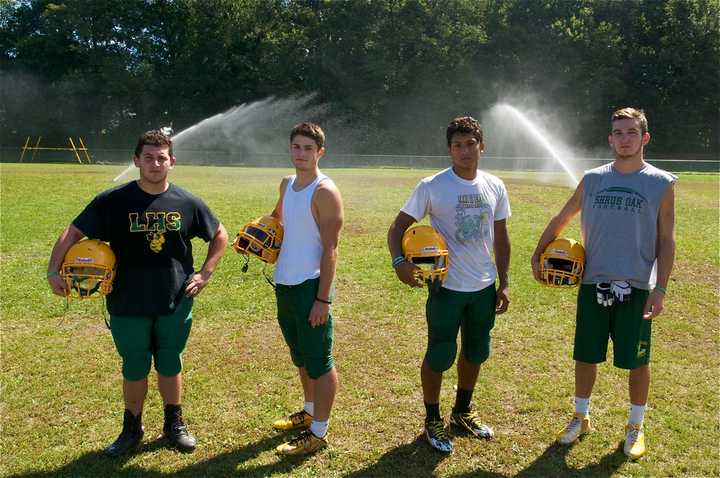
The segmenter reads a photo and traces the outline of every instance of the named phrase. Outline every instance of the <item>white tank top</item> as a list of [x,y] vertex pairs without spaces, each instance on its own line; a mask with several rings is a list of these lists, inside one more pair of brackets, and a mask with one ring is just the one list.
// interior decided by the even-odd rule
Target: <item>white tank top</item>
[[320,181],[329,180],[325,175],[319,174],[315,180],[299,191],[292,189],[297,176],[290,177],[284,195],[282,205],[282,215],[284,234],[280,252],[273,276],[276,283],[286,285],[297,285],[309,279],[320,277],[320,265],[323,249],[318,226],[312,214],[311,203],[313,195]]

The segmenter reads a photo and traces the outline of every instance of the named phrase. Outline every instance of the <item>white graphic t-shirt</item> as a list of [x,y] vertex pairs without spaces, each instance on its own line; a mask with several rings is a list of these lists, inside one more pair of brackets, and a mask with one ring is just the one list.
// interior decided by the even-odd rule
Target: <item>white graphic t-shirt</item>
[[451,167],[432,176],[422,179],[401,211],[411,216],[419,222],[428,214],[433,228],[441,234],[447,243],[449,254],[449,273],[442,286],[453,291],[471,292],[481,290],[495,283],[497,273],[493,258],[494,222],[505,219],[511,215],[507,191],[503,182],[495,176],[478,170],[476,178],[472,180],[462,179],[453,172]]

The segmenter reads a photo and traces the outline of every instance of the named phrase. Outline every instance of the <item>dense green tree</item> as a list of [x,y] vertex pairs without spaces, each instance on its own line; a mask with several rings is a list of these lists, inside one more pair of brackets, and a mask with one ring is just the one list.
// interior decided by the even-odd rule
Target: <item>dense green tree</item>
[[176,131],[236,105],[265,98],[313,95],[327,117],[353,130],[355,152],[442,153],[442,125],[456,114],[479,114],[499,100],[533,95],[533,104],[569,120],[564,125],[584,147],[603,146],[607,128],[606,119],[614,107],[633,105],[647,109],[654,137],[652,153],[718,156],[720,111],[720,4],[715,0],[401,0],[95,0],[28,0],[0,2],[0,141],[12,145],[29,134],[61,138],[70,134],[88,136],[94,146],[123,146],[142,129],[172,123]]

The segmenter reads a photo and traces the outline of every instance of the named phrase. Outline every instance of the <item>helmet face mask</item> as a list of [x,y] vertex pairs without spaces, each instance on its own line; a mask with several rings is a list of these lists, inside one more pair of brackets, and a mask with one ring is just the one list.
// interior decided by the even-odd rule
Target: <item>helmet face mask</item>
[[116,258],[111,248],[105,243],[98,240],[84,239],[73,245],[66,254],[60,271],[60,275],[66,283],[66,296],[82,299],[97,298],[109,294],[112,290],[112,284],[115,277],[116,267]]
[[272,246],[273,242],[273,238],[269,234],[262,230],[252,226],[248,226],[245,230],[247,234],[255,238],[257,242],[259,242],[264,247],[268,248]]
[[419,267],[415,274],[416,278],[420,280],[421,283],[433,282],[436,280],[444,281],[447,274],[447,255],[440,252],[437,255],[425,257],[411,257],[410,262]]
[[264,262],[271,264],[276,262],[282,242],[283,234],[283,229],[282,225],[278,219],[271,216],[263,216],[245,225],[241,228],[232,244],[235,252],[246,255],[252,255]]
[[425,225],[420,225],[407,229],[403,236],[402,243],[403,253],[406,260],[419,267],[414,274],[422,285],[438,281],[443,282],[447,276],[449,264],[449,259],[447,247],[443,238],[432,227]]
[[561,238],[553,241],[548,245],[540,257],[540,273],[542,282],[547,286],[556,287],[574,287],[580,284],[584,270],[585,258],[584,248],[576,240]]

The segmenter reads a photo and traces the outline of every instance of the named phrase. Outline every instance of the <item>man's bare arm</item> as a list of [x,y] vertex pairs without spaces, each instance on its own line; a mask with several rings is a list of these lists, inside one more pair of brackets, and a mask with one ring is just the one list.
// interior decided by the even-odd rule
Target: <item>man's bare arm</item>
[[663,197],[658,215],[657,252],[657,272],[656,289],[650,292],[644,308],[644,318],[649,320],[659,315],[662,311],[664,307],[664,292],[667,287],[672,269],[674,264],[675,250],[674,219],[674,187],[672,184]]
[[[402,239],[404,234],[409,227],[416,222],[415,218],[402,211],[398,214],[388,230],[388,239],[387,237],[388,248],[392,259],[403,256],[402,245]],[[407,262],[402,262],[394,267],[397,276],[402,282],[413,287],[421,287],[414,274],[417,268],[414,264]]]
[[339,236],[344,220],[344,216],[342,200],[340,193],[332,183],[320,183],[313,197],[313,212],[319,231],[323,249],[320,266],[320,277],[316,301],[311,310],[309,320],[313,327],[324,324],[328,320],[330,296],[330,291],[335,277]]
[[59,277],[58,273],[62,265],[65,256],[70,247],[86,235],[71,223],[60,235],[52,250],[47,271],[47,275],[48,281],[53,293],[60,296],[66,296],[66,283]]

